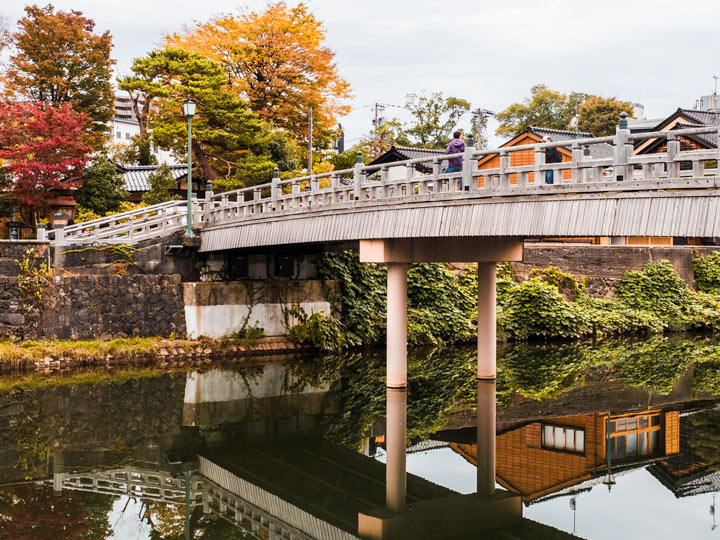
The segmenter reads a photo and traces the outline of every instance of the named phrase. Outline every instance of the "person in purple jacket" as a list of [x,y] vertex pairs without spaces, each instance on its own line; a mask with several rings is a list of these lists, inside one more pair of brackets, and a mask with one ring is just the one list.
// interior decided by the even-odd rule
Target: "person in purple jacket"
[[[466,144],[462,138],[462,132],[458,130],[453,133],[453,139],[446,148],[445,154],[454,154],[461,153],[466,149]],[[448,167],[442,172],[446,173],[459,172],[462,170],[462,157],[456,157],[448,160]]]

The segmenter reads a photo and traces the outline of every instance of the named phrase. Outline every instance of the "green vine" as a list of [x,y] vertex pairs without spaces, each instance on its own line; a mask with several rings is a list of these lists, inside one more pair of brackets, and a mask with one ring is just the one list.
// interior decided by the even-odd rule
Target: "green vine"
[[19,267],[18,284],[20,303],[23,309],[25,322],[23,328],[27,329],[38,326],[41,321],[45,300],[45,291],[50,284],[50,271],[47,264],[38,255],[34,247],[25,252],[22,258],[16,261]]
[[694,276],[697,284],[698,291],[706,292],[716,294],[720,294],[720,251],[716,251],[705,257],[699,257],[693,259]]

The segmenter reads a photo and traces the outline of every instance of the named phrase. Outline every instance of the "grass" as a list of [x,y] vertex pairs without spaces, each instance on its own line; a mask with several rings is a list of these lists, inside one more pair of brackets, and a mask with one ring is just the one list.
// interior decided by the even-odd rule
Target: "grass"
[[66,358],[81,362],[102,359],[109,355],[131,358],[139,357],[152,353],[160,348],[169,346],[176,347],[196,347],[200,342],[169,340],[159,337],[150,338],[120,338],[108,340],[40,340],[18,341],[0,341],[0,366],[12,367],[43,360],[48,357],[55,359]]

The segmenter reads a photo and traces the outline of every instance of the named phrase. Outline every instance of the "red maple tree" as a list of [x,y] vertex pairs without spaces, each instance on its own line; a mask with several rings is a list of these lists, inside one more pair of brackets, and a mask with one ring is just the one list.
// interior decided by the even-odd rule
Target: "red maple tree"
[[47,200],[61,190],[79,187],[81,177],[89,158],[90,147],[83,143],[85,116],[76,112],[67,104],[60,106],[29,102],[0,103],[0,174],[0,193],[10,194],[19,204],[35,209],[42,208]]

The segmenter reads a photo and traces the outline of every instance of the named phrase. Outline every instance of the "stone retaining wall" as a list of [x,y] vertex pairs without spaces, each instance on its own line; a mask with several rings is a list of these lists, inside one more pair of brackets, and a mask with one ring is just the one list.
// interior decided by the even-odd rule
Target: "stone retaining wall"
[[606,297],[616,294],[622,276],[628,271],[639,270],[648,262],[666,259],[670,261],[676,271],[691,287],[695,288],[692,259],[705,256],[720,249],[720,247],[698,246],[638,246],[546,244],[525,244],[523,262],[511,263],[518,282],[527,280],[532,269],[539,269],[556,266],[563,271],[579,276],[589,277],[587,291],[591,296]]
[[180,275],[127,275],[123,276],[56,276],[51,279],[51,284],[42,293],[39,317],[33,316],[21,299],[16,278],[0,278],[0,337],[80,339],[138,336],[166,336],[174,333],[179,336],[185,336],[184,310]]
[[49,242],[45,241],[31,240],[9,241],[11,240],[0,240],[0,277],[17,277],[19,269],[17,261],[23,258],[30,249],[34,249],[35,257],[37,260],[48,263]]

